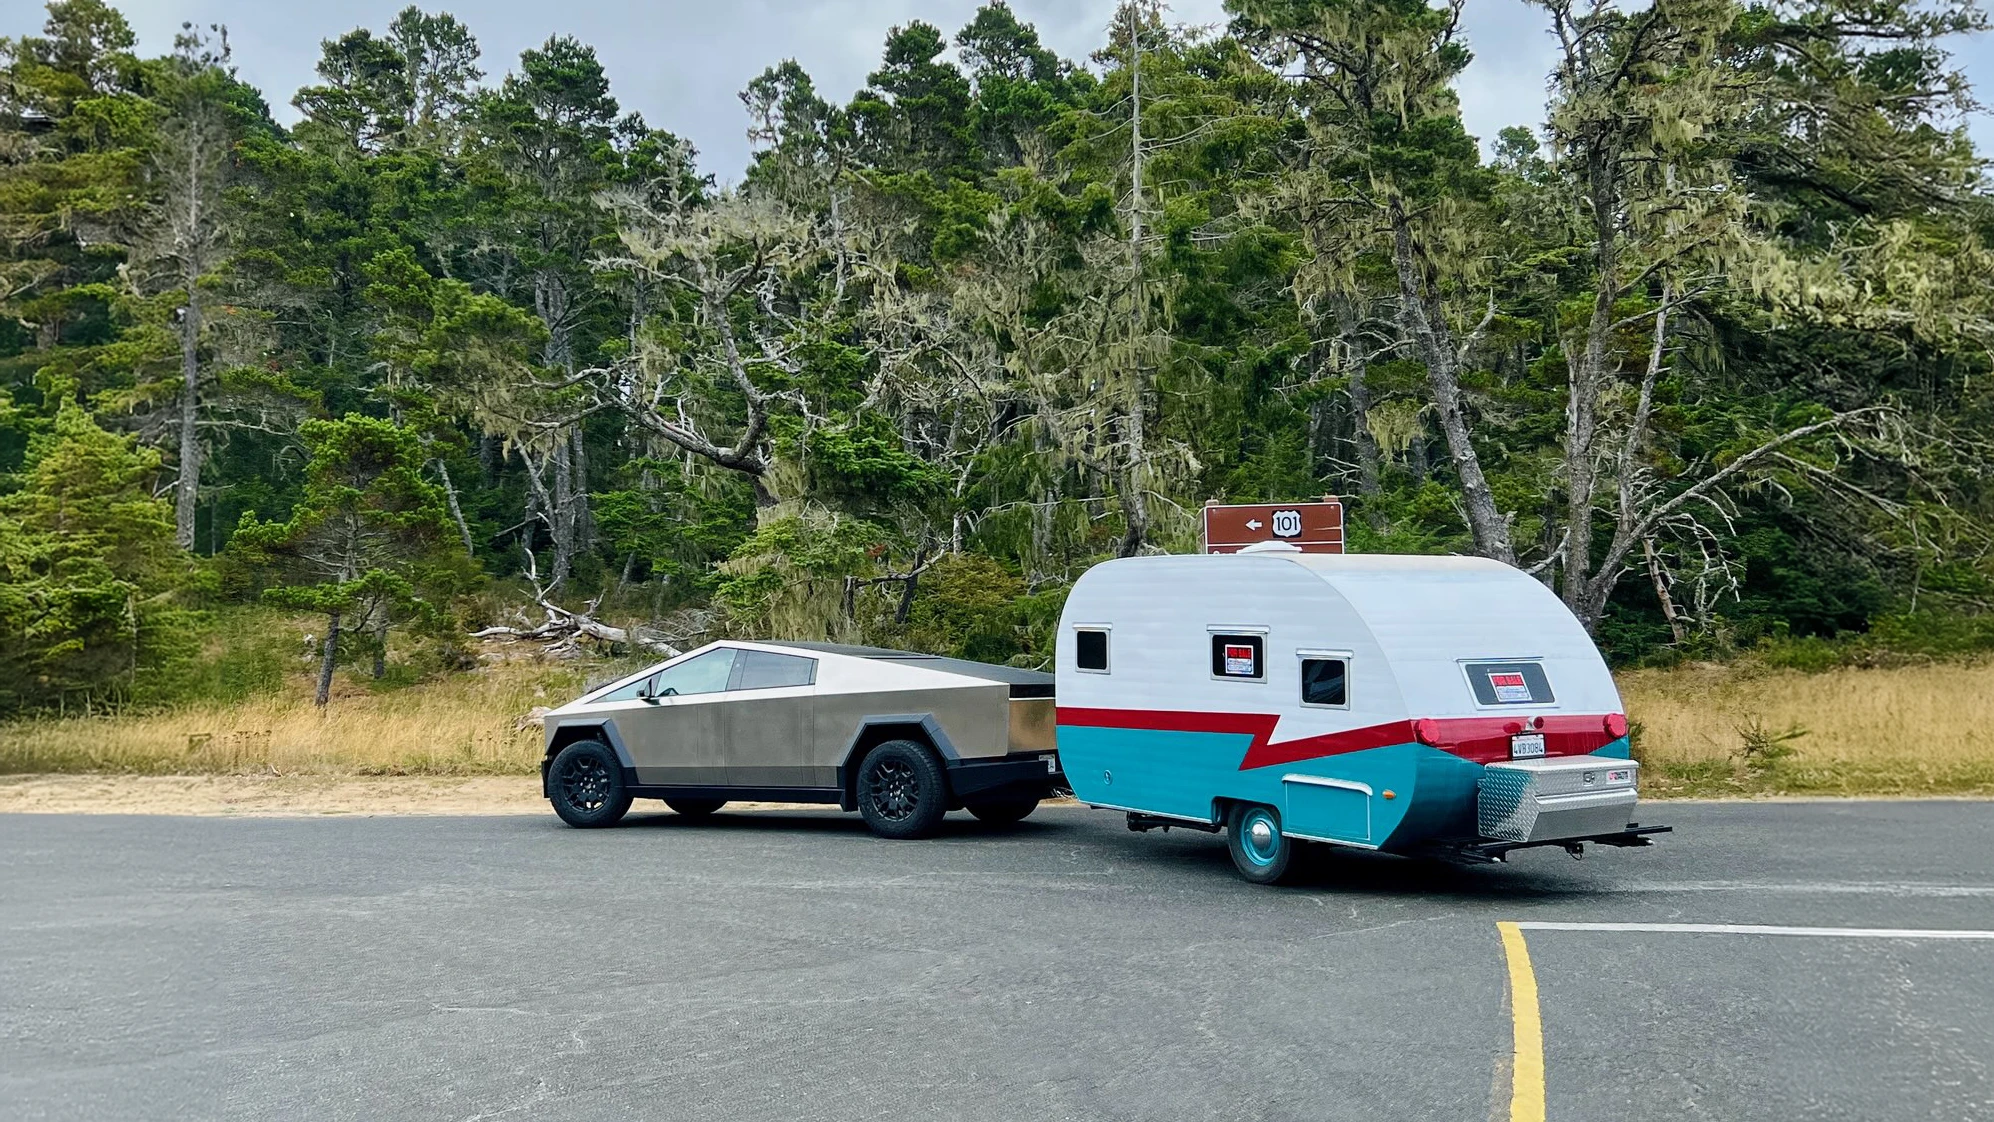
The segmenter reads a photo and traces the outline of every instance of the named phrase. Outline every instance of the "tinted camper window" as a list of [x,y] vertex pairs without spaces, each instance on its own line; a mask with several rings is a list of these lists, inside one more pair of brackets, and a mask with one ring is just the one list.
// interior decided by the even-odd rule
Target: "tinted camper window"
[[1341,707],[1348,705],[1348,663],[1346,659],[1305,657],[1301,661],[1301,700],[1303,704]]
[[1554,703],[1554,695],[1541,665],[1534,662],[1515,662],[1499,663],[1464,663],[1467,675],[1478,704],[1482,706],[1542,705]]
[[1109,669],[1109,633],[1104,629],[1083,629],[1076,629],[1076,667],[1081,670],[1106,673]]
[[1211,668],[1214,677],[1230,679],[1257,680],[1264,678],[1264,636],[1255,634],[1212,634],[1211,639]]

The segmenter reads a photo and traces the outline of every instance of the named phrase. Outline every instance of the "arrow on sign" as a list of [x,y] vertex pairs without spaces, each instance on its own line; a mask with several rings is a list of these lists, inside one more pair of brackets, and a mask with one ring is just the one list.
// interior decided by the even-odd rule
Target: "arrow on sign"
[[1257,519],[1253,519],[1244,523],[1249,530],[1258,531],[1264,524]]

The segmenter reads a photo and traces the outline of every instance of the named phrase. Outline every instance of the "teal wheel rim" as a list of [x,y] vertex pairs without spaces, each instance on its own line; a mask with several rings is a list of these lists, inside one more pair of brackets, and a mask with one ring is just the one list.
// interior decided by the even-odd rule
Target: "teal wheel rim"
[[1278,823],[1270,810],[1255,809],[1247,812],[1241,818],[1239,843],[1241,851],[1251,864],[1262,867],[1272,865],[1278,856],[1283,842]]

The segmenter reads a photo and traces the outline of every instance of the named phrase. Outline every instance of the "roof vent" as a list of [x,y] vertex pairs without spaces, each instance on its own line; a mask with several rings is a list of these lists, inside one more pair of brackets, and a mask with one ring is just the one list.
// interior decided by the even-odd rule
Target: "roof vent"
[[1287,542],[1269,540],[1245,546],[1235,552],[1239,554],[1284,553],[1303,553],[1302,548]]

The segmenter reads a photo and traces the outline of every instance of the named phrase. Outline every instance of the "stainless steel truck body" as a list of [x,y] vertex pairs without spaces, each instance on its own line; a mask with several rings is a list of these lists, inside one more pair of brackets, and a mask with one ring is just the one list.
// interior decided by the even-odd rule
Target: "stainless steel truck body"
[[620,817],[630,798],[660,798],[683,813],[708,814],[729,800],[832,804],[864,813],[870,825],[891,837],[928,833],[945,810],[965,808],[988,820],[1016,821],[1049,792],[1056,776],[1052,674],[892,650],[824,644],[727,641],[709,645],[602,687],[546,715],[543,790],[563,818],[577,825],[604,825]]

